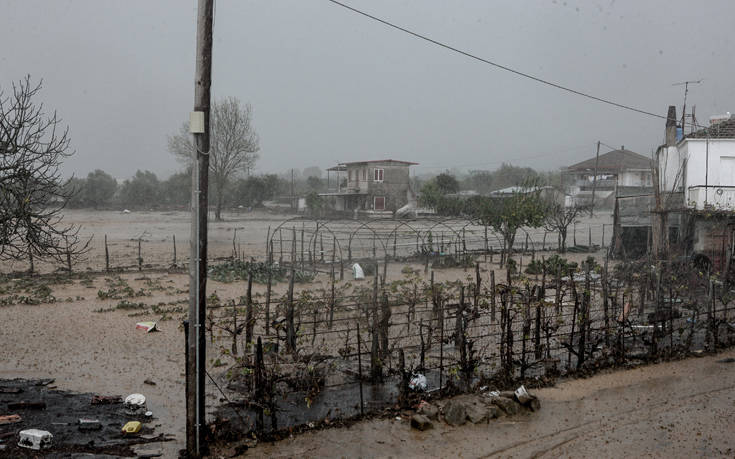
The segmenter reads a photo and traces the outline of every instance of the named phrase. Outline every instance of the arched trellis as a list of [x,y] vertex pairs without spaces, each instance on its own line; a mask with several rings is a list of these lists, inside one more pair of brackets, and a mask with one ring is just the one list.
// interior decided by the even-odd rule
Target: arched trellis
[[[302,225],[302,231],[304,231],[304,224],[308,222],[313,223],[315,227],[309,238],[308,247],[311,247],[315,242],[316,235],[319,234],[320,229],[325,230],[331,235],[334,242],[335,247],[339,254],[338,259],[340,261],[344,260],[341,241],[337,234],[326,224],[327,220],[312,219],[303,217],[295,217],[284,221],[274,228],[267,241],[266,253],[269,253],[270,249],[273,245],[273,241],[277,232],[280,236],[283,229],[291,229],[292,233],[296,231],[295,223],[300,222]],[[301,253],[303,253],[303,233],[302,235]],[[280,248],[281,256],[282,254],[282,248]],[[337,258],[337,254],[335,253],[335,258]]]
[[[297,231],[300,225],[302,236],[296,241],[296,247],[300,244],[301,260],[304,261],[304,251],[311,253],[315,260],[318,253],[324,254],[323,233],[333,240],[334,250],[333,258],[341,261],[356,258],[379,258],[397,255],[397,241],[400,236],[402,250],[405,254],[406,247],[415,247],[415,252],[409,250],[409,254],[417,254],[425,250],[431,237],[441,237],[432,242],[436,247],[454,249],[455,253],[467,251],[466,240],[466,230],[470,228],[470,237],[479,230],[471,228],[477,225],[470,220],[452,217],[446,218],[428,218],[406,219],[380,218],[365,220],[333,220],[296,217],[284,221],[274,228],[267,243],[272,248],[277,237],[280,241],[279,250],[283,259],[283,230]],[[322,249],[317,251],[317,242]],[[296,249],[292,245],[291,252]],[[308,238],[303,237],[308,232]],[[363,243],[357,245],[358,240]]]

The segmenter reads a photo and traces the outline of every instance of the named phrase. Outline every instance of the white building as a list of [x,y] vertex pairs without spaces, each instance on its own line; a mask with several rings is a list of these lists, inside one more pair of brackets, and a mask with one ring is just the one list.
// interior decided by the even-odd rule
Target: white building
[[658,157],[661,173],[661,187],[663,191],[684,193],[683,200],[686,208],[694,210],[716,210],[731,211],[735,210],[735,118],[731,117],[681,138],[671,145],[664,146],[659,150]]
[[643,190],[650,191],[652,184],[652,167],[651,159],[621,147],[621,149],[608,152],[562,169],[562,173],[565,190],[565,205],[569,207],[576,205],[590,205],[594,202],[596,208],[612,208],[616,194],[640,194]]

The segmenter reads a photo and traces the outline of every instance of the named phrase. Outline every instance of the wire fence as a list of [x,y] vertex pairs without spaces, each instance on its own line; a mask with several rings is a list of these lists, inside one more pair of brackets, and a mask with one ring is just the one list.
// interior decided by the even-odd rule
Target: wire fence
[[319,291],[304,291],[295,297],[292,281],[282,298],[253,299],[250,292],[237,304],[209,306],[208,335],[229,356],[236,356],[235,364],[225,373],[223,383],[236,401],[219,407],[216,418],[223,432],[273,431],[329,418],[338,419],[372,412],[397,403],[405,405],[414,393],[408,387],[414,374],[426,376],[426,392],[469,391],[481,385],[503,388],[522,381],[537,385],[550,378],[638,361],[677,357],[695,350],[712,350],[732,343],[735,335],[729,285],[684,265],[643,263],[620,265],[611,271],[589,259],[577,271],[562,264],[544,264],[536,275],[495,280],[493,271],[484,271],[477,263],[474,275],[465,281],[445,282],[424,281],[414,273],[406,273],[405,279],[386,283],[376,272],[371,282],[355,285],[336,294],[333,286]]
[[[231,239],[211,239],[209,243],[209,264],[230,260],[268,260],[281,265],[297,265],[301,271],[316,271],[325,263],[338,263],[343,271],[356,261],[381,259],[402,260],[422,258],[429,255],[436,259],[460,259],[472,255],[503,256],[504,240],[487,227],[475,225],[464,219],[431,219],[413,220],[379,219],[368,221],[344,220],[318,220],[294,218],[268,228],[266,240],[256,241],[245,231],[233,230]],[[34,259],[34,269],[49,271],[59,270],[70,271],[117,272],[155,270],[178,270],[187,268],[189,256],[189,234],[163,234],[144,231],[136,238],[114,239],[105,234],[90,236],[89,250],[77,258],[70,257],[62,263]],[[605,223],[570,224],[566,242],[567,251],[592,251],[610,246],[613,225]],[[514,244],[514,251],[528,255],[559,250],[562,243],[558,233],[538,228],[520,228]],[[10,270],[27,270],[32,264],[25,260],[18,260],[11,265]]]

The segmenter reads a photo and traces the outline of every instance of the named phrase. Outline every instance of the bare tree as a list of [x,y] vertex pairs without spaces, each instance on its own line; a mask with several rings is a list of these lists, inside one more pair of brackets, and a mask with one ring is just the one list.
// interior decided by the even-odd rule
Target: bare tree
[[78,237],[79,227],[62,223],[62,210],[74,191],[64,187],[60,175],[59,168],[64,159],[74,154],[69,149],[70,140],[68,129],[61,126],[61,120],[55,112],[46,115],[43,104],[32,101],[42,88],[42,83],[32,84],[30,75],[13,85],[11,93],[7,93],[0,88],[0,260],[20,259],[28,256],[32,269],[34,257],[43,258],[50,257],[58,261],[68,261],[86,251],[89,241],[83,242]]
[[575,203],[571,206],[567,207],[562,200],[563,195],[556,191],[548,200],[546,214],[545,212],[544,226],[547,231],[558,232],[559,238],[559,253],[566,253],[566,242],[568,227],[577,220],[580,214],[586,212],[591,208],[588,206],[580,206]]
[[[229,97],[223,100],[214,102],[211,112],[210,176],[214,186],[215,206],[215,218],[221,221],[221,212],[223,205],[225,187],[234,177],[243,172],[249,173],[258,158],[259,144],[259,138],[252,124],[252,108],[249,103],[243,106],[239,98]],[[179,133],[168,138],[168,150],[175,155],[188,166],[193,162],[195,149],[189,130],[188,123],[184,123],[181,127]]]

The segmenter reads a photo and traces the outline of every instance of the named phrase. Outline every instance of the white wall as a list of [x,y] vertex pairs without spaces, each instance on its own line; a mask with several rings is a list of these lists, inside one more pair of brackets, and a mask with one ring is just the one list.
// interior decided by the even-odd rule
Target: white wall
[[651,170],[632,170],[630,171],[624,171],[619,174],[617,182],[618,186],[643,187],[652,185],[651,178]]
[[659,159],[661,175],[661,187],[662,191],[679,191],[683,188],[684,172],[682,167],[685,157],[686,143],[680,148],[676,146],[664,147],[659,153]]
[[719,186],[730,187],[735,185],[735,139],[686,139],[675,147],[666,148],[666,155],[662,152],[660,161],[664,162],[668,159],[668,164],[661,164],[665,172],[663,176],[665,189],[669,189],[672,185],[677,169],[674,165],[686,161],[683,183],[685,191],[685,202],[699,209],[703,208],[705,200],[710,204],[716,203],[729,209],[735,209],[735,204],[731,199],[732,190],[725,190],[716,197],[716,189],[690,189],[690,187],[709,185],[710,187]]

